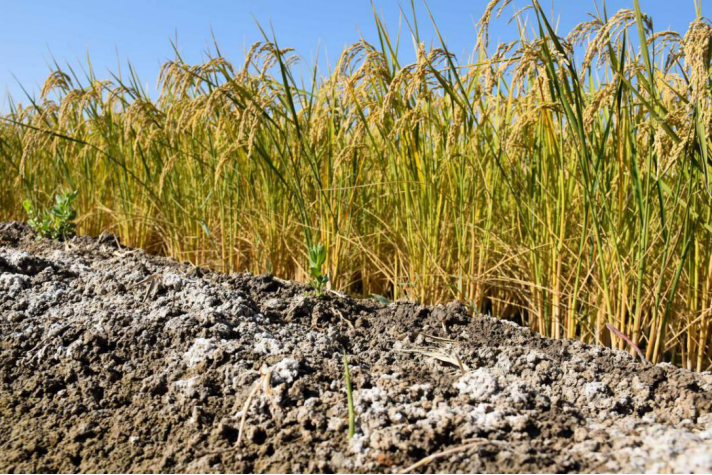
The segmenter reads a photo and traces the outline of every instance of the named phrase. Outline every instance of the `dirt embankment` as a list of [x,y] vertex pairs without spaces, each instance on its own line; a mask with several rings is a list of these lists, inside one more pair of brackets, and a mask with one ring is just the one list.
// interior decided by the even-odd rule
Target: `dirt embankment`
[[[66,243],[37,241],[22,223],[0,223],[0,471],[222,472],[313,471],[398,472],[430,455],[450,452],[427,460],[413,470],[506,472],[535,471],[712,471],[712,375],[687,372],[667,365],[643,366],[626,354],[571,342],[544,339],[510,323],[470,315],[457,303],[432,308],[402,301],[388,305],[330,295],[318,299],[308,295],[305,287],[266,276],[219,275],[120,246],[112,236],[76,238]],[[348,440],[348,415],[341,349],[349,354],[356,415],[356,435]]]

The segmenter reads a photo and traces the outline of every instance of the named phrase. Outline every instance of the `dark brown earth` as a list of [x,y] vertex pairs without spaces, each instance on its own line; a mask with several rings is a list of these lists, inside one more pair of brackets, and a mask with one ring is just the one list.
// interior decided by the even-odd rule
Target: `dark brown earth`
[[[113,236],[81,237],[62,243],[36,239],[23,223],[0,223],[0,472],[400,472],[425,457],[452,449],[449,454],[425,460],[415,471],[464,472],[571,472],[712,471],[712,374],[694,374],[668,365],[644,366],[624,352],[541,338],[516,325],[482,316],[472,317],[461,304],[427,307],[406,301],[386,305],[327,293],[322,299],[309,295],[306,287],[267,276],[216,274],[121,246]],[[350,441],[342,350],[349,355],[356,415],[356,434]],[[243,438],[237,442],[244,419]]]

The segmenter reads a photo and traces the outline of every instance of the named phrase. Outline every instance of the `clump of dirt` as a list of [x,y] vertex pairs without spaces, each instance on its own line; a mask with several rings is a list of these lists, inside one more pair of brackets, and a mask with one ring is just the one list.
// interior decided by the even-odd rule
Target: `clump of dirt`
[[[79,237],[63,243],[36,239],[23,223],[2,223],[0,233],[0,472],[399,472],[431,455],[414,471],[463,472],[615,472],[712,471],[712,374],[695,374],[668,365],[644,366],[625,353],[568,341],[547,340],[511,323],[469,313],[461,304],[428,307],[406,301],[386,305],[328,293],[322,299],[309,295],[306,287],[267,275],[217,274],[124,247],[113,236]],[[349,440],[347,399],[343,375],[343,348],[349,356],[356,416],[356,435]]]

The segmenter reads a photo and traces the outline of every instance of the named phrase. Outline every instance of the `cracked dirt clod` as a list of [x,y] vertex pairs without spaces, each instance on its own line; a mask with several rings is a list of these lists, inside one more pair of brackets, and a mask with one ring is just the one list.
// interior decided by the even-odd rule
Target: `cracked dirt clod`
[[[668,365],[644,366],[625,353],[568,341],[546,340],[510,323],[485,317],[470,318],[458,303],[428,308],[408,301],[386,305],[330,295],[319,300],[307,295],[305,287],[266,276],[221,275],[121,247],[112,236],[74,238],[69,244],[35,240],[25,224],[0,224],[0,471],[221,472],[399,472],[426,458],[414,471],[463,472],[531,472],[544,471],[679,472],[712,471],[712,375],[691,373]],[[349,441],[346,396],[343,380],[342,347],[348,352],[356,415],[356,435]],[[467,371],[434,357],[427,354],[456,355]],[[151,276],[151,291],[146,298],[148,283],[136,285]]]

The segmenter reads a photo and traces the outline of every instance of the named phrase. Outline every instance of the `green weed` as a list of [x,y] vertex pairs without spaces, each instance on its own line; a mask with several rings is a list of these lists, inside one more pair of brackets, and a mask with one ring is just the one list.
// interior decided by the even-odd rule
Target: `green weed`
[[55,195],[55,202],[51,207],[44,209],[38,209],[32,201],[28,200],[24,200],[22,204],[27,216],[29,225],[40,238],[45,238],[63,240],[75,235],[76,225],[75,221],[77,213],[72,204],[77,196],[77,191],[65,191]]

